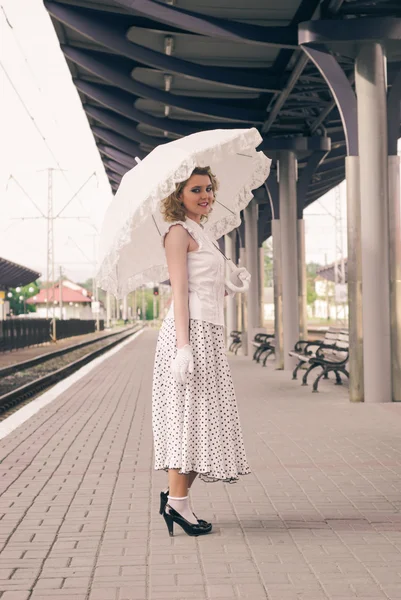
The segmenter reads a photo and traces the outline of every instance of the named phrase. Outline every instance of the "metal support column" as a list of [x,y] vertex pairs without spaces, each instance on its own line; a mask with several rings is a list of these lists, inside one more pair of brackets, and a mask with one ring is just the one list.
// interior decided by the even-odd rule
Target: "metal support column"
[[295,360],[289,356],[299,338],[298,282],[297,237],[297,204],[296,173],[297,167],[295,153],[290,151],[280,153],[279,164],[279,195],[281,230],[282,287],[283,303],[283,338],[284,370],[292,370]]
[[392,400],[391,364],[389,268],[388,245],[388,168],[386,80],[386,62],[384,50],[380,43],[369,43],[361,47],[356,59],[355,77],[358,109],[358,129],[360,168],[361,208],[361,228],[363,295],[364,377],[365,402],[386,402]]
[[259,258],[258,262],[259,266],[259,300],[260,304],[259,311],[259,325],[262,329],[265,325],[264,318],[264,300],[265,278],[265,274],[264,261],[265,251],[263,247],[259,247]]
[[[242,331],[242,349],[244,356],[248,356],[248,342],[247,344],[248,334],[247,326],[248,322],[247,315],[248,311],[247,294],[239,293],[239,304],[240,326],[237,330]],[[240,266],[246,266],[246,251],[244,247],[240,247]]]
[[251,275],[251,279],[249,289],[247,296],[248,305],[247,334],[248,355],[252,357],[254,330],[259,326],[259,317],[260,307],[258,289],[259,288],[258,281],[259,276],[258,261],[258,242],[257,219],[257,212],[258,208],[254,198],[245,209],[245,233],[246,255],[246,266]]
[[110,327],[111,317],[111,296],[110,292],[107,292],[106,297],[106,327],[108,328]]
[[359,164],[359,156],[347,156],[345,160],[346,173],[347,207],[347,232],[348,254],[348,299],[349,321],[349,371],[350,375],[349,392],[350,401],[359,402],[364,400],[363,335],[362,304],[362,277],[361,238],[361,210]]
[[125,295],[123,296],[122,305],[122,318],[124,322],[127,321],[128,317],[128,299],[127,295]]
[[[226,298],[226,338],[227,348],[231,341],[230,332],[237,329],[237,312],[236,295]],[[235,238],[236,234],[235,230],[225,236],[225,253],[227,258],[231,259],[234,264],[236,263],[235,256]],[[226,267],[226,277],[229,278],[230,269],[228,265]]]
[[282,302],[282,276],[281,253],[281,225],[279,219],[273,219],[272,224],[273,250],[273,269],[274,303],[274,321],[275,343],[275,363],[276,369],[284,369],[283,339],[283,325]]
[[390,303],[391,325],[391,340],[392,358],[391,362],[392,370],[392,385],[393,401],[401,401],[401,226],[400,203],[401,188],[400,181],[400,156],[389,156],[388,171],[389,169],[389,247],[390,277]]
[[298,260],[298,298],[299,320],[299,335],[300,339],[307,340],[308,338],[308,328],[307,305],[307,288],[306,265],[305,238],[305,223],[303,218],[298,218],[297,225]]

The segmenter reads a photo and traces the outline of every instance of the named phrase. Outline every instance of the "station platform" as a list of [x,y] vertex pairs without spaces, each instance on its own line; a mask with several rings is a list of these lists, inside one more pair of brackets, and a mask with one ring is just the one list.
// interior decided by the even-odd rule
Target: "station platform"
[[401,404],[349,404],[346,388],[334,386],[332,381],[322,381],[318,395],[290,379],[292,374],[262,367],[241,356],[230,358],[247,454],[253,472],[235,484],[195,482],[191,494],[195,513],[213,522],[213,532],[206,537],[190,538],[176,525],[174,538],[169,538],[165,524],[158,512],[160,490],[166,485],[166,473],[154,471],[151,424],[151,383],[157,331],[148,329],[113,352],[33,416],[0,440],[1,479],[0,522],[0,600],[352,600],[401,600]]

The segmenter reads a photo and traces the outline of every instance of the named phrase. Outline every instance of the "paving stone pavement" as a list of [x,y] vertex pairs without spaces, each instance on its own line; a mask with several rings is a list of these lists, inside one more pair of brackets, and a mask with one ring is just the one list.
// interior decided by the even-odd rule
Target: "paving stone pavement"
[[253,472],[234,484],[196,482],[191,492],[195,513],[214,522],[212,535],[192,539],[177,526],[172,540],[158,511],[159,493],[166,483],[166,473],[154,471],[151,426],[151,380],[157,331],[148,330],[113,356],[109,358],[0,442],[1,471],[0,530],[0,600],[302,600],[401,599],[401,404],[355,405],[348,403],[346,390],[323,380],[319,395],[291,380],[290,374],[260,367],[244,357],[230,357],[248,458]]

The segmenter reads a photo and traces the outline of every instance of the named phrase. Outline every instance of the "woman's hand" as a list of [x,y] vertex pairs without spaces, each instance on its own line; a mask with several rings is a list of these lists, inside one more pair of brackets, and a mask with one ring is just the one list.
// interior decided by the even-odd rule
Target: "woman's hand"
[[187,344],[181,348],[177,349],[177,353],[175,357],[171,362],[171,368],[173,376],[176,382],[184,384],[187,382],[187,375],[193,373],[194,369],[193,353],[190,345]]
[[236,267],[230,272],[229,279],[225,279],[225,287],[234,292],[245,292],[249,290],[249,285],[251,278],[250,274],[245,267]]

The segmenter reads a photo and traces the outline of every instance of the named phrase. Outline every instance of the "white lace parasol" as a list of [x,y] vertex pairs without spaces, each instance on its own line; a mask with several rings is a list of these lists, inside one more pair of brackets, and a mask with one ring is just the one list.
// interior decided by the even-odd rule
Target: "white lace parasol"
[[240,211],[245,208],[253,196],[252,191],[264,183],[269,174],[271,160],[255,149],[263,140],[256,128],[246,129],[216,130],[199,132],[157,147],[142,161],[123,176],[120,186],[106,213],[101,233],[99,247],[100,267],[97,279],[99,287],[120,297],[148,282],[158,282],[169,279],[164,251],[160,238],[167,226],[160,212],[161,201],[174,191],[176,184],[189,178],[195,167],[210,166],[219,181],[219,189],[213,209],[205,226],[216,240],[240,225]]

